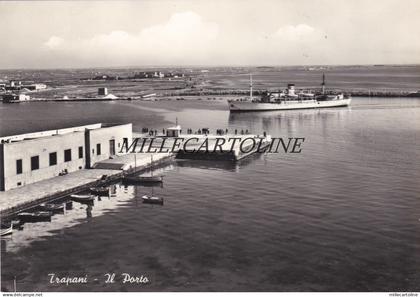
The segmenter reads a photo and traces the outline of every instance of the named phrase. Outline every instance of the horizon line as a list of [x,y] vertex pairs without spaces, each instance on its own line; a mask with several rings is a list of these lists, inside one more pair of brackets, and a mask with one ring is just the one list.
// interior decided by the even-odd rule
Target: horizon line
[[420,63],[384,63],[364,64],[304,64],[282,65],[269,65],[265,64],[257,65],[222,65],[224,64],[218,65],[158,65],[148,65],[112,66],[91,66],[71,67],[67,66],[57,67],[48,67],[44,68],[32,67],[12,67],[0,68],[0,71],[17,70],[62,70],[60,69],[69,70],[96,69],[118,69],[149,68],[214,68],[225,67],[238,68],[242,67],[255,68],[261,68],[268,67],[266,68],[287,67],[334,67],[369,66],[373,66],[377,67],[386,66],[420,66]]

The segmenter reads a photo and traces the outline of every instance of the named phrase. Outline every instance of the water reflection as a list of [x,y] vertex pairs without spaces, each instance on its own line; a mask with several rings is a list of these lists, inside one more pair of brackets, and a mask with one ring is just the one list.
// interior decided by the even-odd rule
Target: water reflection
[[[92,218],[92,213],[93,205],[88,205],[86,209],[86,213],[88,220],[91,218]],[[100,199],[99,196],[98,199]]]
[[7,240],[11,238],[9,237],[4,237],[6,238],[2,238],[1,241],[1,253],[5,253],[7,250]]
[[233,126],[238,130],[243,129],[249,129],[254,133],[261,133],[269,131],[272,135],[276,133],[276,135],[288,133],[291,134],[298,132],[302,126],[317,126],[321,123],[324,128],[328,127],[330,121],[339,122],[343,120],[345,115],[351,112],[351,108],[337,108],[335,109],[330,109],[320,110],[316,109],[310,110],[273,111],[261,112],[230,113],[229,118],[229,124],[231,131]]
[[228,161],[223,161],[201,160],[192,160],[180,159],[176,159],[176,165],[181,168],[185,167],[192,168],[213,169],[229,171],[234,172],[238,172],[239,170],[239,166],[236,162]]
[[[93,218],[115,210],[126,201],[130,200],[132,196],[128,189],[120,184],[114,184],[110,186],[110,192],[109,199],[104,199],[104,197],[95,197],[96,202],[88,203],[83,203],[71,201],[69,196],[53,202],[56,204],[64,203],[66,211],[58,213],[53,213],[49,222],[30,222],[23,221],[19,224],[25,227],[14,231],[9,241],[8,251],[16,251],[32,243],[33,241],[38,240],[46,236],[50,236],[64,232],[64,230],[75,225],[81,224],[87,221],[91,221]],[[36,211],[37,207],[31,208],[28,212]],[[9,220],[17,221],[18,217],[13,217]],[[6,245],[2,243],[2,248],[6,249]]]

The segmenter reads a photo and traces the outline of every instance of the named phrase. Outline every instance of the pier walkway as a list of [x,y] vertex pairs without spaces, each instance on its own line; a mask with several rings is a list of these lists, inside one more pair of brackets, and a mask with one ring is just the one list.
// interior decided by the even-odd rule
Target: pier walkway
[[[80,191],[86,190],[90,187],[97,186],[114,181],[120,180],[124,173],[130,173],[145,170],[151,166],[151,154],[143,153],[139,154],[129,154],[115,157],[95,164],[98,168],[90,169],[84,169],[69,173],[63,176],[58,176],[7,191],[0,192],[0,213],[3,218],[15,213],[32,207],[40,203],[61,198]],[[153,154],[153,163],[159,163],[168,159],[172,154]],[[102,179],[105,175],[107,179]]]
[[77,188],[91,182],[97,181],[104,175],[111,175],[121,172],[116,170],[96,169],[83,169],[63,176],[59,176],[26,185],[25,186],[9,190],[10,191],[0,192],[0,209],[2,212],[7,209],[9,209],[33,200],[51,195],[55,193],[63,192],[72,188]]

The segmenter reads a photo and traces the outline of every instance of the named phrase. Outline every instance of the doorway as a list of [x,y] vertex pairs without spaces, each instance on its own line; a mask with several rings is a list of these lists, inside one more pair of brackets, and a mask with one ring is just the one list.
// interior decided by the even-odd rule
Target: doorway
[[110,154],[111,156],[115,155],[115,140],[113,139],[112,138],[109,142],[110,150]]

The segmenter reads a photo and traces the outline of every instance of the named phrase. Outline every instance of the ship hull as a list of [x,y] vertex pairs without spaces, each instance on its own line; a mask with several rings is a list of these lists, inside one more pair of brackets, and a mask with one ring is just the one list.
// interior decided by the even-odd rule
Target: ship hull
[[350,105],[351,101],[351,97],[347,99],[329,100],[324,101],[308,100],[308,102],[302,101],[287,101],[279,103],[265,103],[246,101],[232,101],[228,102],[230,111],[233,112],[259,111],[289,110],[302,109],[328,108],[335,107],[342,107]]

